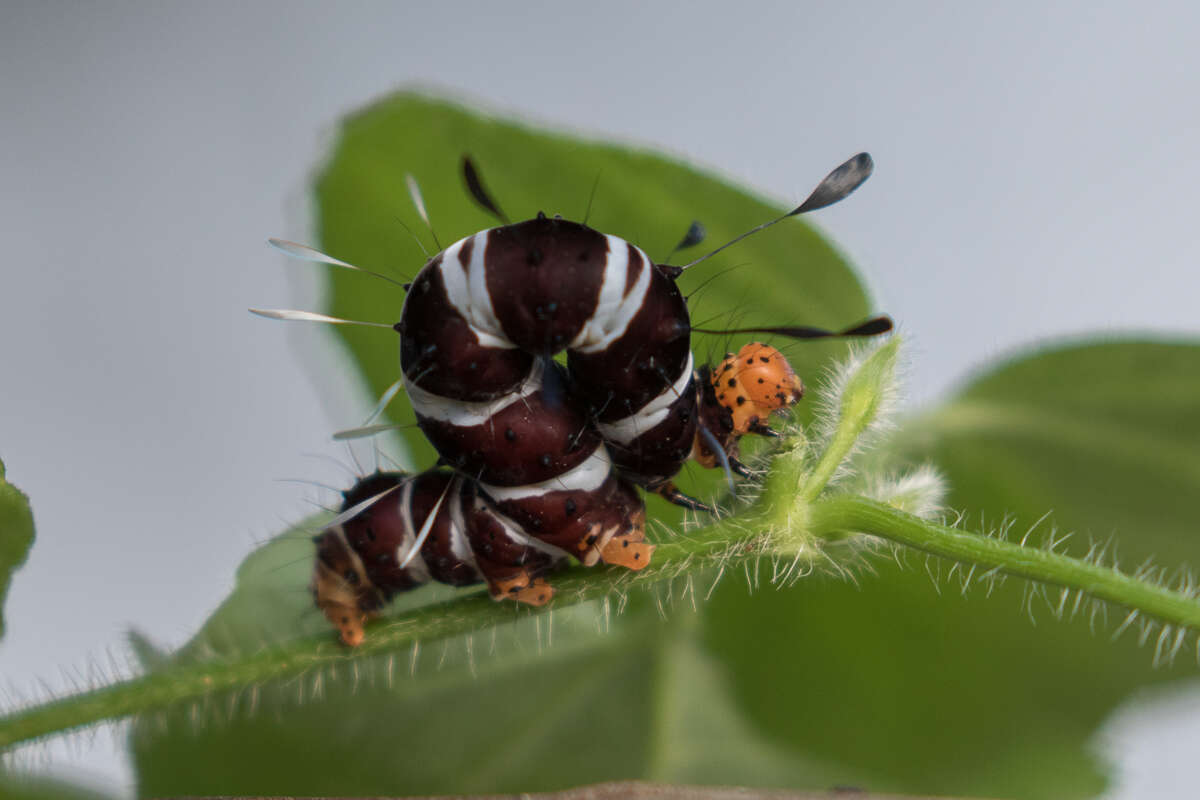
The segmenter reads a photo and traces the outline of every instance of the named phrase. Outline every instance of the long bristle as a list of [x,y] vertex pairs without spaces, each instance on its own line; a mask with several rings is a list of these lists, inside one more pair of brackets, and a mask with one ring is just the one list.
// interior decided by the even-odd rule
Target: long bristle
[[287,240],[276,238],[268,238],[268,244],[289,256],[301,260],[322,263],[358,270],[358,267],[319,251],[311,247]]
[[406,284],[387,275],[357,266],[331,256],[308,246],[287,240],[275,238],[268,238],[268,244],[294,259],[335,266],[359,272],[373,276],[405,288]]
[[404,483],[399,483],[358,503],[346,509],[338,514],[324,526],[326,529],[335,527],[356,517],[375,503],[387,495],[401,487]]
[[381,415],[396,395],[404,387],[404,378],[403,376],[391,384],[382,395],[360,428],[365,428]]
[[451,488],[456,485],[458,479],[452,479],[447,485],[423,523],[422,527],[411,549],[399,565],[399,569],[404,569],[412,560],[420,550],[431,531],[438,513]]
[[332,438],[337,441],[351,440],[370,437],[383,432],[414,427],[415,424],[389,424],[382,424],[370,425],[338,431],[333,434]]
[[365,326],[392,329],[392,324],[342,319],[314,312],[289,309],[265,309],[249,308],[250,312],[259,316],[271,319],[289,321],[304,321]]
[[430,220],[425,204],[423,196],[418,183],[414,176],[410,173],[405,175],[405,180],[410,197],[418,214],[427,227],[437,246],[440,250],[441,246]]

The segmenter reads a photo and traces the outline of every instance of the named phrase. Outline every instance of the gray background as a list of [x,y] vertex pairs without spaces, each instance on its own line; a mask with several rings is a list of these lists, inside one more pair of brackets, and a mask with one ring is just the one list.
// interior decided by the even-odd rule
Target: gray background
[[[181,644],[229,589],[236,566],[255,544],[311,510],[313,490],[272,480],[296,477],[345,485],[345,473],[306,452],[345,457],[327,434],[358,422],[364,400],[342,398],[336,359],[312,334],[249,317],[246,306],[311,305],[310,267],[292,267],[262,243],[269,234],[308,240],[305,181],[326,150],[339,116],[400,85],[420,82],[546,123],[668,149],[781,199],[798,201],[829,168],[860,148],[872,150],[878,172],[855,200],[818,217],[910,336],[912,402],[932,402],[984,361],[1050,337],[1144,331],[1195,333],[1200,68],[1196,4],[1006,3],[1002,11],[984,4],[627,3],[193,4],[7,3],[0,7],[0,457],[34,504],[39,540],[10,593],[0,667],[10,702],[105,670],[132,625],[163,645]],[[1121,767],[1121,797],[1165,793],[1191,779],[1199,727],[1200,693],[1147,700],[1122,713],[1104,740]],[[62,773],[129,790],[128,773],[109,737],[37,748]]]

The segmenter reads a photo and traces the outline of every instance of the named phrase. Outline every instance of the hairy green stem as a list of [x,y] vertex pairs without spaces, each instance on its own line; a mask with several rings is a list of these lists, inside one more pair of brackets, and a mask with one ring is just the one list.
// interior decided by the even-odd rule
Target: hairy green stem
[[[808,506],[792,489],[791,519],[804,519],[807,529],[766,533],[788,504],[765,493],[762,500],[739,516],[723,519],[706,528],[658,546],[653,563],[640,572],[573,568],[556,577],[558,596],[553,605],[558,608],[703,569],[718,560],[727,566],[775,552],[794,550],[798,542],[839,537],[848,533],[868,533],[932,554],[1036,581],[1079,590],[1093,597],[1121,605],[1173,625],[1200,628],[1200,604],[1184,595],[1114,570],[1062,555],[931,523],[867,498],[839,494]],[[202,698],[214,692],[235,690],[381,654],[402,651],[416,643],[447,638],[549,611],[495,603],[483,593],[421,608],[375,623],[362,646],[351,652],[326,635],[308,637],[228,660],[174,664],[152,673],[87,692],[60,698],[0,718],[0,748],[100,721],[118,719]]]
[[901,339],[896,335],[860,361],[852,373],[843,376],[833,410],[837,417],[837,425],[827,445],[809,474],[801,485],[801,499],[809,504],[816,501],[853,451],[869,428],[878,420],[881,408],[895,383],[894,372]]
[[809,520],[813,534],[821,538],[836,533],[868,533],[935,555],[1039,582],[1081,591],[1095,598],[1113,603],[1156,618],[1169,625],[1200,629],[1200,604],[1193,598],[1168,588],[1121,572],[1062,554],[944,526],[909,515],[885,504],[862,497],[842,495],[817,503],[810,511]]

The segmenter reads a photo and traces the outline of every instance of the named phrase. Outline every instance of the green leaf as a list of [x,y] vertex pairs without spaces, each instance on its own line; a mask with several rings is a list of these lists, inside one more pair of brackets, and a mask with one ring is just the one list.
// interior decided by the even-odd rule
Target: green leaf
[[[199,632],[174,658],[193,661],[244,654],[275,643],[289,641],[307,635],[330,632],[330,625],[316,608],[308,587],[315,556],[312,537],[322,530],[329,516],[322,514],[308,518],[251,553],[238,568],[234,590],[210,617]],[[399,595],[388,608],[392,613],[441,601],[477,589],[455,589],[441,585],[432,585],[415,592]],[[142,652],[145,646],[135,641],[138,652]],[[155,654],[151,661],[158,661],[162,654]]]
[[908,428],[904,441],[912,457],[933,457],[953,479],[952,505],[982,513],[997,522],[1004,513],[1015,518],[1018,530],[1029,526],[1049,510],[1059,527],[1100,539],[1116,534],[1122,561],[1133,566],[1149,556],[1170,567],[1184,563],[1200,569],[1200,506],[1191,501],[1200,495],[1200,349],[1196,342],[1129,341],[1073,345],[1037,352],[1007,364],[973,382],[941,410]]
[[[941,574],[939,595],[920,554],[908,554],[904,570],[882,558],[853,585],[816,576],[789,590],[746,594],[744,581],[722,585],[707,608],[707,643],[728,667],[744,711],[779,744],[814,758],[852,762],[873,775],[869,789],[988,796],[1062,798],[1093,796],[1102,789],[1107,768],[1096,757],[1093,736],[1112,710],[1142,686],[1196,673],[1194,653],[1186,648],[1174,668],[1153,667],[1156,638],[1139,647],[1136,625],[1113,644],[1109,636],[1125,614],[1114,608],[1090,631],[1088,607],[1071,623],[1054,620],[1044,600],[1034,599],[1031,625],[1020,582],[1010,581],[989,595],[979,587],[960,597],[959,573],[949,578],[949,563],[933,561],[927,567]],[[951,507],[969,512],[968,526],[1011,518],[1018,538],[1048,511],[1054,512],[1039,530],[1079,531],[1068,552],[1086,553],[1086,537],[1115,538],[1123,565],[1133,567],[1151,554],[1167,565],[1200,565],[1200,510],[1192,500],[1200,494],[1200,415],[1192,398],[1200,395],[1200,347],[1152,342],[1123,342],[1069,347],[1029,355],[980,376],[943,407],[904,425],[898,444],[911,464],[931,460],[947,473]]]
[[12,576],[25,560],[34,540],[34,529],[32,512],[26,495],[6,480],[4,463],[0,460],[0,639],[4,632],[3,607]]
[[[686,254],[692,258],[779,214],[783,209],[682,162],[645,151],[538,130],[416,94],[402,92],[345,120],[332,157],[316,183],[320,242],[325,252],[359,266],[394,275],[413,276],[427,260],[410,231],[433,253],[438,250],[407,195],[405,176],[411,173],[420,184],[434,230],[443,246],[498,223],[472,202],[461,177],[461,157],[470,153],[493,197],[512,219],[530,218],[539,211],[587,221],[593,228],[628,239],[656,259],[664,259],[695,219],[708,228],[708,241]],[[841,256],[805,222],[791,219],[724,252],[685,274],[678,283],[686,294],[701,288],[689,302],[693,321],[709,327],[796,324],[839,328],[864,318],[872,310],[857,279]],[[328,275],[329,314],[352,319],[397,322],[404,294],[368,276],[333,269]],[[371,398],[378,398],[399,376],[398,337],[385,331],[338,326],[336,330],[364,376]],[[837,342],[808,342],[785,347],[799,375],[812,378],[847,346]],[[692,339],[698,366],[744,344],[742,338],[696,334]],[[435,456],[416,428],[402,432],[417,468],[432,465]],[[680,486],[705,494],[718,488],[721,476],[693,469],[683,475]],[[674,524],[682,518],[679,509],[654,499],[649,506],[652,517]],[[415,419],[402,393],[388,409],[392,422],[410,423]],[[798,194],[816,185],[830,165],[796,178]],[[811,417],[806,404],[797,412],[803,422]]]
[[[853,765],[808,760],[763,738],[728,695],[729,671],[697,646],[698,618],[670,603],[666,623],[645,594],[634,594],[620,615],[596,603],[554,612],[552,625],[527,621],[420,650],[414,675],[407,656],[373,659],[277,685],[254,686],[138,722],[132,739],[143,794],[221,793],[382,794],[549,789],[622,778],[775,785],[855,783],[863,776]],[[646,152],[538,131],[424,97],[402,93],[348,119],[317,185],[322,250],[368,269],[412,276],[426,259],[398,218],[428,244],[431,240],[407,198],[404,176],[416,175],[442,245],[495,224],[471,202],[458,175],[461,156],[471,153],[496,201],[516,220],[544,211],[578,219],[586,213],[594,184],[589,225],[627,238],[662,259],[695,218],[705,223],[713,246],[779,213],[780,209],[676,161]],[[711,280],[691,301],[693,319],[711,326],[769,324],[847,325],[870,311],[861,286],[841,257],[805,223],[790,221],[713,259],[680,282],[686,293]],[[313,554],[307,530],[287,533],[249,557],[239,571],[237,589],[178,658],[219,658],[326,628],[305,590]],[[394,322],[404,295],[360,274],[329,273],[329,313],[346,318]],[[376,397],[399,376],[398,343],[392,334],[344,328],[336,331]],[[811,377],[846,345],[839,343],[806,343],[787,350],[796,371]],[[722,337],[695,337],[697,361],[719,357],[733,344]],[[432,453],[417,431],[407,433],[417,466],[432,464]],[[430,602],[452,590],[430,587],[402,598],[400,604]],[[678,509],[652,501],[650,517],[673,524],[680,519]],[[412,421],[411,410],[401,396],[388,411],[395,422]],[[824,173],[799,179],[813,185]]]
[[655,689],[659,709],[658,728],[653,737],[654,759],[644,778],[665,783],[778,787],[801,786],[827,787],[861,785],[868,776],[851,764],[842,764],[801,754],[773,742],[745,718],[730,693],[727,668],[700,645],[694,632],[699,616],[677,608],[672,619],[673,637],[659,639],[660,653]]

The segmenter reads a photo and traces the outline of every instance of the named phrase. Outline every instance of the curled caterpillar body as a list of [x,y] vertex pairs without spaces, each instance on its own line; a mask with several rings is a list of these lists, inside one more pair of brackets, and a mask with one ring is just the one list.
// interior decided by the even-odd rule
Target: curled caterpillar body
[[[378,481],[394,480],[404,485],[350,521],[323,534],[313,580],[317,603],[350,644],[360,642],[363,621],[393,594],[431,579],[456,584],[486,581],[493,597],[540,605],[554,594],[541,576],[570,556],[589,566],[603,561],[636,569],[648,564],[654,547],[644,543],[645,507],[634,486],[675,493],[670,481],[695,450],[699,415],[686,303],[672,279],[635,246],[577,223],[540,216],[533,220],[477,233],[452,245],[433,258],[414,279],[397,325],[404,383],[422,429],[452,472],[430,471],[417,476],[377,475],[362,482],[371,489],[387,488]],[[417,558],[398,570],[432,507],[426,500],[438,492],[447,494]],[[379,526],[362,520],[381,516],[391,520],[391,537],[379,537]],[[357,485],[346,497],[346,509],[370,494]],[[566,349],[566,368],[551,358]],[[366,525],[376,538],[355,532]]]
[[[685,301],[674,282],[639,249],[617,237],[600,233],[578,223],[541,216],[523,223],[484,231],[455,243],[429,262],[414,280],[396,328],[401,336],[401,365],[407,390],[421,427],[444,461],[486,485],[516,486],[563,478],[605,443],[618,472],[639,486],[654,490],[672,479],[690,455],[697,430],[689,322]],[[568,367],[564,372],[550,357],[565,349]]]
[[[588,566],[603,562],[638,569],[648,564],[654,547],[644,542],[645,507],[636,487],[659,493],[671,502],[700,511],[709,507],[677,490],[671,481],[689,459],[747,474],[737,459],[739,439],[747,433],[770,434],[769,415],[798,401],[803,387],[779,350],[754,342],[715,368],[694,368],[687,302],[674,281],[682,272],[747,236],[789,217],[824,207],[852,193],[871,173],[870,156],[859,154],[829,174],[802,205],[683,266],[658,265],[637,246],[579,223],[545,216],[482,231],[454,243],[428,261],[412,281],[399,320],[401,379],[422,430],[449,470],[435,469],[415,475],[376,472],[348,491],[339,519],[319,536],[312,586],[317,604],[351,646],[362,641],[364,622],[393,595],[431,580],[458,585],[486,581],[492,596],[540,606],[554,595],[543,575],[570,557]],[[891,329],[890,319],[878,317],[840,331],[801,327],[739,329],[802,339],[875,335]],[[467,159],[463,163],[467,188],[480,206],[506,221]],[[350,269],[361,269],[292,242],[272,242],[290,255]],[[343,323],[352,322],[298,311],[258,311],[266,317]],[[692,247],[704,234],[695,222],[678,247]],[[415,206],[424,218],[424,205],[410,180]],[[566,351],[565,367],[553,358]]]

